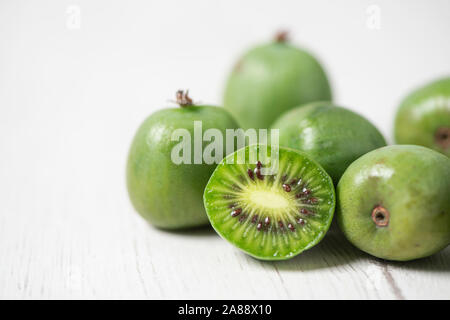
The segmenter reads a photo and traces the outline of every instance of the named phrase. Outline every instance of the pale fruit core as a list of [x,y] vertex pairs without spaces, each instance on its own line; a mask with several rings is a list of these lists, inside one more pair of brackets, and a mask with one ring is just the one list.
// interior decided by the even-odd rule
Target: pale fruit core
[[249,195],[249,200],[255,205],[263,206],[264,207],[276,209],[277,208],[283,208],[287,207],[289,203],[284,197],[279,194],[276,194],[270,191],[266,191],[256,190],[258,191],[251,192]]
[[243,202],[248,204],[251,207],[257,210],[262,211],[266,211],[271,212],[280,210],[281,211],[289,211],[290,208],[296,208],[295,200],[294,195],[286,192],[281,189],[277,189],[266,185],[262,183],[257,183],[259,184],[247,186],[242,192],[240,197]]

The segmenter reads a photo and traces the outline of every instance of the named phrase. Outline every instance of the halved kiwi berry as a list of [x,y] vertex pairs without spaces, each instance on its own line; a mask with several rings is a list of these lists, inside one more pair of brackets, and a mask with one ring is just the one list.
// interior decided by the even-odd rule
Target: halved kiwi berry
[[[234,245],[253,257],[264,260],[281,260],[288,259],[314,246],[323,238],[331,223],[335,207],[335,192],[332,180],[322,167],[303,152],[285,148],[279,148],[278,157],[278,170],[275,174],[263,175],[261,169],[270,167],[271,147],[264,145],[251,145],[239,150],[223,159],[210,178],[204,193],[204,203],[209,220],[217,233]],[[257,155],[257,160],[250,163],[250,154]],[[245,161],[237,162],[245,156]]]

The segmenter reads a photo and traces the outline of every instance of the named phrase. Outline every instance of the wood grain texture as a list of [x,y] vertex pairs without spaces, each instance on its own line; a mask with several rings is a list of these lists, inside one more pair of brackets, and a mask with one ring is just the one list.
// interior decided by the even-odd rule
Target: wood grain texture
[[129,143],[140,120],[125,117],[121,110],[110,110],[108,121],[103,121],[100,115],[73,112],[61,114],[55,109],[59,122],[52,116],[43,117],[39,110],[31,110],[24,120],[17,115],[5,114],[16,121],[4,122],[0,129],[1,148],[0,169],[0,298],[46,299],[50,298],[189,299],[381,299],[450,298],[450,248],[429,258],[407,263],[389,263],[371,257],[351,246],[335,227],[319,245],[291,260],[280,262],[261,262],[245,255],[223,240],[210,228],[179,232],[160,231],[148,225],[134,211],[129,202],[125,186],[125,164]]
[[164,232],[147,225],[134,211],[130,205],[125,187],[125,162],[128,146],[137,123],[123,124],[123,117],[111,111],[108,121],[101,121],[101,117],[84,118],[84,114],[72,113],[69,121],[53,121],[54,117],[41,118],[38,111],[32,111],[26,119],[4,124],[0,129],[1,148],[0,169],[0,298],[82,298],[195,299],[199,298],[270,299],[380,299],[450,298],[450,248],[429,258],[407,263],[388,263],[371,257],[354,248],[340,234],[338,230],[332,230],[318,246],[290,260],[282,262],[261,262],[245,255],[220,238],[209,228],[180,232]]
[[[177,88],[190,88],[195,101],[221,103],[221,85],[235,58],[246,47],[265,39],[281,25],[292,28],[293,41],[309,47],[323,59],[332,76],[338,101],[365,115],[386,133],[390,130],[395,105],[408,90],[448,68],[449,47],[444,26],[448,26],[448,0],[432,6],[428,1],[417,1],[405,15],[405,4],[382,0],[383,28],[373,33],[365,27],[367,3],[355,0],[343,7],[335,1],[287,2],[283,3],[228,1],[218,4],[208,1],[184,2],[180,1],[138,2],[128,5],[115,1],[76,1],[82,12],[81,29],[73,30],[66,27],[68,2],[43,0],[38,2],[26,1],[0,1],[0,298],[41,299],[57,298],[218,299],[381,299],[450,298],[450,248],[429,258],[407,263],[388,263],[371,257],[354,248],[335,229],[317,246],[292,260],[281,262],[260,262],[238,251],[208,228],[182,232],[163,232],[148,225],[132,210],[125,188],[125,163],[129,145],[137,127],[151,112],[166,106]],[[186,17],[200,23],[185,23]],[[317,16],[328,24],[317,24]],[[254,7],[262,8],[256,16]]]
[[[221,239],[209,228],[180,232],[167,232],[158,230],[146,224],[133,210],[129,204],[124,186],[122,161],[103,158],[106,171],[93,167],[90,173],[81,174],[75,170],[64,170],[68,164],[55,161],[50,170],[56,173],[52,176],[44,170],[25,171],[22,183],[9,183],[3,179],[0,192],[3,205],[0,217],[0,298],[69,298],[111,298],[164,299],[168,298],[249,299],[375,299],[450,298],[450,248],[432,257],[408,263],[389,263],[372,258],[351,246],[337,230],[332,230],[318,246],[291,260],[280,262],[260,262],[240,252]],[[26,157],[19,157],[1,167],[10,169],[7,179],[13,171],[18,177],[27,164],[21,162]],[[44,154],[34,156],[35,165],[44,167],[49,158]],[[119,164],[116,168],[106,163]]]

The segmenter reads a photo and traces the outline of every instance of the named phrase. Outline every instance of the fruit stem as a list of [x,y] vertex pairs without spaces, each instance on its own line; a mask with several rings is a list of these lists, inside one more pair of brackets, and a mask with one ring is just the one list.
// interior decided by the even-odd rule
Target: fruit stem
[[390,215],[388,210],[382,206],[380,205],[376,205],[373,210],[371,215],[373,222],[379,227],[384,227],[388,226],[389,222]]
[[185,90],[187,91],[185,92],[182,90],[178,90],[176,93],[176,103],[179,104],[180,107],[185,107],[193,105],[193,101],[189,96],[189,90]]
[[275,42],[280,43],[286,43],[288,41],[288,37],[289,33],[288,31],[282,30],[283,31],[278,31],[275,36]]
[[435,139],[436,143],[444,149],[446,149],[450,148],[450,127],[440,127],[442,128],[438,128],[435,133]]

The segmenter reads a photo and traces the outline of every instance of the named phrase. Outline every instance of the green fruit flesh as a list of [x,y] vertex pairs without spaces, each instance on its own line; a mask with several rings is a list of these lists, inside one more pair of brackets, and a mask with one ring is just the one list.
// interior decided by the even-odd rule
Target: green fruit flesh
[[[225,130],[238,128],[237,122],[222,108],[207,106],[186,106],[188,107],[161,110],[148,117],[137,131],[130,149],[127,166],[127,183],[130,199],[136,210],[149,222],[157,227],[169,229],[176,229],[206,225],[208,221],[203,205],[203,189],[217,164],[194,164],[194,121],[202,121],[202,129],[217,128],[225,137]],[[185,129],[190,133],[191,141],[191,164],[176,164],[172,162],[171,155],[172,149],[180,142],[171,140],[172,133],[177,129]],[[210,143],[203,142],[203,149]],[[225,155],[225,147],[222,154]]]
[[363,156],[350,165],[342,177],[337,187],[338,204],[336,214],[341,229],[350,242],[365,252],[383,259],[403,261],[426,257],[446,247],[450,242],[450,159],[439,153],[423,147],[407,145],[396,145],[378,149]]
[[301,104],[319,100],[331,100],[331,90],[326,74],[316,59],[306,52],[283,42],[278,42],[254,48],[242,57],[235,67],[230,76],[227,83],[224,98],[224,105],[239,121],[243,128],[268,128],[273,121],[282,113]]
[[396,116],[395,125],[395,139],[398,144],[413,144],[425,146],[450,156],[450,77],[436,81],[421,88],[415,91],[406,98],[400,106]]
[[[251,256],[265,260],[281,260],[288,259],[315,245],[323,238],[331,223],[335,206],[335,198],[334,187],[331,179],[321,166],[304,154],[297,151],[284,148],[280,148],[279,155],[279,168],[276,174],[262,176],[258,174],[258,164],[248,162],[249,154],[263,150],[267,150],[267,157],[271,155],[270,147],[253,145],[239,150],[225,158],[217,167],[208,183],[204,193],[204,201],[207,214],[214,229],[225,239]],[[237,160],[239,154],[245,154],[246,163],[239,164]],[[266,158],[262,157],[260,162],[264,163]],[[227,163],[234,158],[234,164]]]
[[292,148],[306,152],[314,159],[319,162],[330,175],[336,184],[345,170],[352,162],[362,155],[370,151],[386,145],[385,139],[375,126],[362,116],[344,108],[335,106],[327,102],[316,102],[290,110],[282,116],[271,127],[280,130],[279,141],[280,145]]

